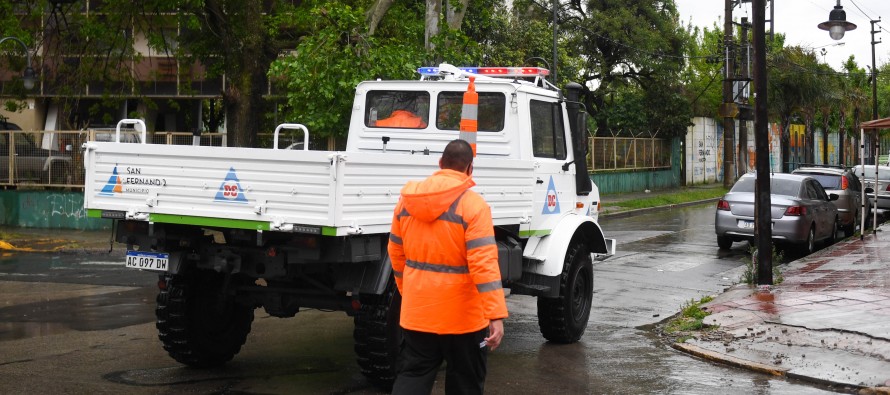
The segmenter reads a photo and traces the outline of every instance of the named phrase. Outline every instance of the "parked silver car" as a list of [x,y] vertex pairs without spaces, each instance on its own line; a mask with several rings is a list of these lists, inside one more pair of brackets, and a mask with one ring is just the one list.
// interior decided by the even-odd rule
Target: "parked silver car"
[[[65,184],[70,181],[69,177],[72,171],[72,158],[55,151],[44,149],[37,145],[29,133],[21,133],[21,128],[16,124],[0,121],[0,139],[0,183],[29,183],[52,184]],[[11,135],[15,145],[10,146]]]
[[[791,173],[805,175],[815,178],[828,194],[834,193],[840,197],[833,202],[838,209],[838,213],[840,225],[847,235],[852,235],[861,222],[862,192],[858,177],[849,169],[838,166],[805,166],[795,170]],[[870,204],[867,199],[865,213],[870,212]]]
[[[873,188],[877,193],[877,201],[875,204],[875,193],[866,193],[872,205],[878,209],[885,210],[890,209],[890,166],[877,166],[878,170],[877,179],[877,185],[875,185],[875,165],[864,165],[865,173],[862,181],[866,188]],[[856,175],[861,177],[863,168],[862,165],[858,165],[853,168]]]
[[[770,176],[772,239],[778,243],[799,244],[807,254],[813,252],[817,241],[825,240],[832,242],[837,238],[839,230],[838,211],[832,201],[839,199],[837,194],[827,194],[820,184],[812,177],[791,174],[777,173]],[[755,227],[754,223],[755,181],[757,177],[753,174],[746,174],[740,178],[726,195],[718,201],[715,217],[715,227],[719,249],[729,249],[735,241],[753,240]]]

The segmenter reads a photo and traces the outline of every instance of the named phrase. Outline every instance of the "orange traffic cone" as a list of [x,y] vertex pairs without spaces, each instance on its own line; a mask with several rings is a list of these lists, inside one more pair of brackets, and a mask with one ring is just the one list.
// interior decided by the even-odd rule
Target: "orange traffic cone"
[[469,83],[467,91],[464,93],[462,111],[460,125],[460,131],[459,138],[468,142],[472,149],[474,157],[476,156],[476,139],[478,127],[478,94],[475,90],[475,84],[474,86],[475,77],[469,77]]

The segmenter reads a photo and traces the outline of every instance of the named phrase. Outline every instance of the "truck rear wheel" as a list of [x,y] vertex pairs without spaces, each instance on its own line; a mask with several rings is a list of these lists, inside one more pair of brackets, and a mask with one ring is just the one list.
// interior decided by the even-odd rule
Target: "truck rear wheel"
[[172,358],[181,363],[195,367],[209,367],[220,366],[231,360],[245,342],[254,317],[254,307],[236,304],[232,296],[221,294],[225,281],[225,275],[211,272],[201,272],[200,275],[187,276],[179,275],[164,275],[165,286],[157,296],[156,325],[164,348]]
[[396,377],[396,361],[402,336],[400,325],[400,318],[401,296],[392,280],[386,291],[383,295],[371,295],[361,298],[361,309],[354,319],[355,325],[354,332],[355,350],[357,357],[357,361],[362,373],[372,384],[388,391],[391,389]]
[[589,319],[592,302],[593,282],[592,260],[587,246],[574,239],[566,255],[560,280],[560,289],[558,298],[549,298],[539,297],[537,301],[539,326],[542,334],[547,340],[560,343],[571,343],[580,339],[586,328]]

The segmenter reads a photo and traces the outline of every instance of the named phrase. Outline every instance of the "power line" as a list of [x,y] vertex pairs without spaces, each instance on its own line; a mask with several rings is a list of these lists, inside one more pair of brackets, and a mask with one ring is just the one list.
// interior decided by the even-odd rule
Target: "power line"
[[[870,17],[855,1],[851,0],[850,1],[857,9],[862,15],[870,21],[874,21],[874,18]],[[886,32],[890,32],[890,30],[888,30],[879,24],[878,23],[878,27],[882,30]]]

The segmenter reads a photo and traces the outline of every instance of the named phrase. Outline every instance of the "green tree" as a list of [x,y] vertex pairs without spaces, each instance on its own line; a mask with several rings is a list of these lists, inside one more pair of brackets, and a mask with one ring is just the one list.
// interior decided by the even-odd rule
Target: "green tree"
[[772,115],[780,120],[782,132],[781,142],[782,158],[782,168],[784,172],[789,171],[790,149],[790,137],[789,128],[793,117],[805,117],[804,113],[813,114],[812,97],[816,96],[820,88],[818,79],[812,68],[808,69],[803,65],[816,64],[815,54],[798,46],[783,48],[772,55],[768,70],[768,107]]
[[[563,5],[560,14],[561,25],[565,33],[564,43],[582,63],[576,75],[560,72],[564,80],[579,79],[583,86],[592,87],[585,95],[585,103],[594,116],[599,133],[609,129],[609,112],[619,110],[608,105],[607,98],[620,90],[625,97],[628,88],[655,106],[650,114],[664,121],[659,122],[661,133],[667,136],[684,134],[689,123],[689,102],[683,95],[668,95],[679,102],[669,103],[651,103],[656,98],[666,99],[666,91],[678,91],[680,87],[677,81],[684,64],[687,35],[679,23],[678,13],[674,1],[644,0],[602,0],[583,2],[569,2]],[[671,113],[657,109],[670,107]]]
[[687,52],[689,59],[680,76],[684,88],[683,93],[690,102],[693,116],[716,117],[718,108],[723,101],[722,94],[723,64],[723,31],[715,24],[710,28],[706,27],[702,29],[692,26],[687,26],[688,42]]

